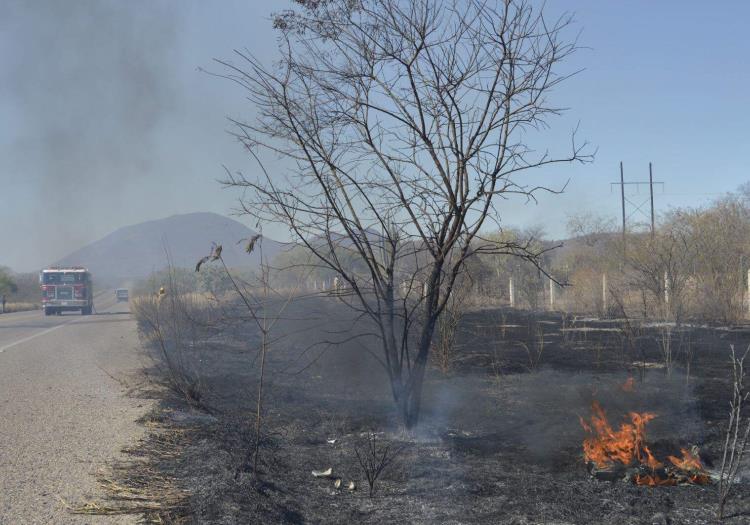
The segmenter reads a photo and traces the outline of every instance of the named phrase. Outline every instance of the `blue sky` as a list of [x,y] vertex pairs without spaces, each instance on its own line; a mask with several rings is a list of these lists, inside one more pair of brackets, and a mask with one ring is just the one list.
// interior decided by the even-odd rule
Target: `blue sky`
[[[200,67],[214,69],[212,58],[231,58],[233,48],[247,48],[270,62],[276,50],[268,15],[287,3],[254,1],[191,2],[35,1],[8,0],[0,8],[0,263],[21,271],[35,270],[121,226],[180,213],[205,210],[230,215],[239,195],[215,182],[223,173],[222,165],[251,172],[254,167],[227,133],[226,116],[252,117],[253,110],[236,86],[198,71]],[[665,182],[664,193],[656,191],[657,212],[676,206],[699,206],[750,179],[744,156],[750,148],[747,129],[750,106],[748,91],[750,42],[745,24],[750,17],[749,2],[628,1],[560,0],[546,3],[550,15],[566,10],[575,11],[582,49],[566,67],[586,69],[556,90],[554,102],[571,109],[543,138],[552,151],[565,148],[570,130],[580,122],[579,135],[599,149],[594,164],[563,167],[537,175],[540,181],[556,184],[571,180],[564,195],[541,197],[537,205],[514,200],[501,205],[506,226],[541,226],[550,236],[564,236],[566,216],[583,211],[619,217],[619,194],[609,187],[619,176],[618,162],[624,161],[626,180],[646,180],[649,161],[653,162],[655,179]]]

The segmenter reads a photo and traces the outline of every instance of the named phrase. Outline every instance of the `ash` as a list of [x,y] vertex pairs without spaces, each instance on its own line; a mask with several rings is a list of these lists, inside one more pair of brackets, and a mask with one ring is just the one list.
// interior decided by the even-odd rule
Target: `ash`
[[[636,356],[624,347],[616,329],[562,336],[559,316],[504,311],[504,330],[491,328],[499,313],[488,309],[468,315],[461,328],[454,364],[448,375],[433,367],[428,372],[420,427],[414,432],[403,431],[391,400],[386,375],[365,350],[378,348],[366,338],[334,345],[313,345],[352,325],[351,315],[334,300],[317,299],[295,304],[277,330],[286,336],[269,351],[262,444],[258,472],[241,468],[252,440],[259,364],[254,350],[258,337],[247,323],[226,323],[190,350],[199,366],[210,416],[203,416],[180,400],[165,394],[159,410],[163,424],[180,430],[180,455],[156,463],[161,471],[175,477],[190,495],[187,506],[173,514],[192,523],[427,523],[592,524],[708,523],[714,519],[716,494],[714,486],[647,487],[593,479],[583,459],[581,444],[585,436],[578,417],[588,415],[594,398],[604,407],[613,426],[629,411],[649,411],[658,415],[646,428],[650,447],[660,457],[682,447],[697,447],[708,469],[719,463],[729,390],[726,354],[729,342],[746,345],[741,332],[730,336],[708,328],[689,328],[694,355],[689,372],[680,362],[671,371],[637,364],[659,361],[658,341],[640,340]],[[372,498],[355,452],[370,435],[399,453],[378,481]],[[726,523],[750,523],[750,485],[740,482]],[[534,368],[518,341],[531,343],[529,322],[541,322],[546,338],[543,356]],[[332,477],[313,477],[310,472],[332,468]],[[354,492],[345,488],[349,480],[357,483]],[[632,377],[632,390],[622,387]],[[333,480],[343,479],[337,490]]]

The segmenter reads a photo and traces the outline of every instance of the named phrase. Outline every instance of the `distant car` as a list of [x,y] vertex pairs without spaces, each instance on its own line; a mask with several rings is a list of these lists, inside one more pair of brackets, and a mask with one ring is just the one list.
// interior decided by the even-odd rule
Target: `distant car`
[[127,302],[129,299],[129,294],[128,289],[122,288],[118,288],[120,289],[116,289],[115,294],[118,302]]

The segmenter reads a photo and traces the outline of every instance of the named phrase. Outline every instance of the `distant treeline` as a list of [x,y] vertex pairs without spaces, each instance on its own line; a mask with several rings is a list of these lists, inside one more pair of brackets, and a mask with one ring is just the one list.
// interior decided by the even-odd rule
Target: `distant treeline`
[[[472,303],[512,305],[519,308],[548,309],[604,316],[632,316],[673,320],[679,322],[689,319],[726,322],[736,321],[750,316],[750,294],[748,282],[750,267],[750,183],[702,207],[673,209],[658,216],[653,233],[649,224],[629,224],[625,237],[617,220],[589,214],[570,216],[568,223],[569,238],[563,241],[550,240],[541,230],[505,230],[487,234],[479,242],[516,243],[539,255],[535,263],[509,254],[481,254],[469,259],[459,292],[467,295]],[[317,265],[309,250],[300,247],[280,253],[272,263],[278,270],[276,278],[278,286],[301,286],[307,289],[332,288],[335,276],[330,269]],[[352,273],[368,279],[366,267],[353,250],[349,250],[342,244],[337,255],[352,269]],[[403,275],[410,275],[410,268],[404,268]]]
[[[469,259],[460,286],[455,292],[469,298],[462,304],[511,305],[518,308],[559,310],[567,312],[605,316],[630,316],[681,321],[689,319],[728,322],[746,318],[750,310],[748,275],[750,268],[750,188],[749,184],[703,207],[673,209],[657,218],[653,234],[648,224],[630,225],[626,235],[622,236],[621,225],[614,220],[587,214],[571,216],[568,222],[569,238],[563,241],[550,240],[541,230],[508,229],[487,234],[477,242],[520,245],[538,256],[534,262],[506,253],[491,254],[483,253]],[[309,249],[300,246],[282,251],[270,261],[272,286],[280,288],[298,288],[302,294],[312,291],[326,292],[343,285],[331,269],[317,263]],[[135,295],[153,293],[166,284],[187,292],[223,294],[232,289],[232,283],[221,267],[208,264],[199,272],[184,268],[174,268],[156,273],[135,285]],[[336,248],[336,254],[357,278],[368,280],[367,265],[342,241]],[[410,282],[395,280],[402,296],[419,292],[421,286],[405,258],[401,272]],[[231,271],[241,285],[257,285],[257,277],[250,268]]]
[[[134,296],[156,294],[161,287],[168,289],[172,288],[179,293],[207,293],[219,296],[233,289],[232,281],[223,269],[217,266],[204,265],[199,273],[193,269],[174,267],[168,268],[155,272],[147,278],[137,281],[132,291]],[[240,286],[247,285],[252,281],[252,272],[247,269],[231,269],[232,275]]]
[[7,302],[20,303],[36,303],[40,302],[39,278],[37,273],[16,273],[5,267],[0,267],[0,295],[5,294]]

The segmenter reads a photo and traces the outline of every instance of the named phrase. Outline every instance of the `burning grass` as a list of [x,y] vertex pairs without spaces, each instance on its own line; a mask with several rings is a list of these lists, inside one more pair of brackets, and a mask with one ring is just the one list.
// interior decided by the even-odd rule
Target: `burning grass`
[[584,459],[588,462],[590,470],[595,477],[608,480],[625,479],[639,485],[655,486],[664,485],[691,484],[705,485],[710,483],[711,479],[702,464],[697,451],[681,449],[682,457],[668,456],[669,465],[657,460],[646,443],[646,425],[658,415],[648,412],[642,413],[628,412],[629,422],[623,422],[616,431],[610,424],[605,412],[598,402],[594,401],[592,405],[592,414],[589,421],[579,416],[581,424],[588,436],[583,442]]

